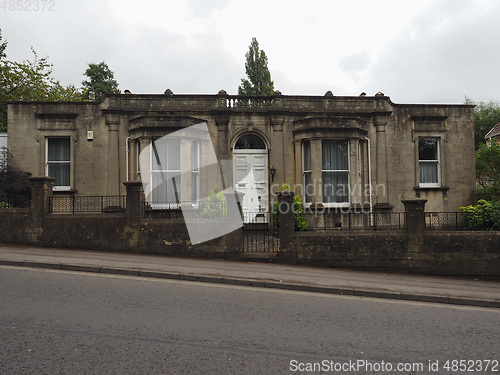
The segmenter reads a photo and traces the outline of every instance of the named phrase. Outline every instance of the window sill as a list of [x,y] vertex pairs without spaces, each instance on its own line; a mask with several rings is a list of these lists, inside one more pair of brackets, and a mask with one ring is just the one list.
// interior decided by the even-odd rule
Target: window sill
[[417,198],[421,198],[420,197],[421,192],[425,192],[434,191],[439,192],[439,191],[443,192],[444,195],[447,195],[449,188],[448,186],[428,187],[423,187],[417,186],[419,187],[414,187],[414,189],[416,193]]
[[75,195],[77,192],[77,190],[73,189],[68,189],[66,190],[53,190],[53,195]]

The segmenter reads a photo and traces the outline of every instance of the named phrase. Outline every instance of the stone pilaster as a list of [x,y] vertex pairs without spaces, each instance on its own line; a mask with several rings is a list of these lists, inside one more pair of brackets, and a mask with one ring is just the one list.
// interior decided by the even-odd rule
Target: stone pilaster
[[119,144],[119,138],[120,116],[119,114],[105,114],[105,121],[108,128],[108,144],[107,167],[106,173],[102,173],[107,177],[107,195],[120,195],[120,167]]
[[292,191],[285,190],[278,193],[279,210],[279,218],[280,226],[279,230],[280,240],[280,258],[286,263],[295,264],[297,260],[296,258],[296,254],[294,238],[294,212],[293,203],[294,192]]
[[137,224],[140,222],[142,215],[142,199],[143,189],[141,181],[128,181],[123,183],[125,184],[127,194],[126,198],[127,212],[127,224]]
[[427,201],[426,199],[411,199],[409,200],[403,200],[402,203],[404,204],[406,215],[406,222],[408,233],[414,235],[424,235],[425,231],[425,205]]
[[323,200],[322,183],[322,147],[320,139],[314,139],[310,141],[311,149],[311,175],[313,191],[312,192],[312,204],[317,205],[322,204]]
[[56,179],[51,177],[43,176],[45,177],[30,177],[29,179],[31,186],[31,208],[32,218],[34,222],[38,222],[43,221],[45,217],[50,211],[50,199],[52,196],[53,186]]
[[217,156],[218,160],[230,160],[230,150],[231,146],[229,143],[229,125],[230,113],[227,111],[218,111],[215,115],[216,124],[218,128],[217,147]]
[[286,170],[285,169],[285,159],[286,157],[284,148],[283,133],[283,127],[285,120],[285,115],[276,115],[271,117],[272,133],[271,156],[271,163],[270,168],[274,167],[277,173],[274,178],[274,182],[271,180],[271,184],[285,181]]

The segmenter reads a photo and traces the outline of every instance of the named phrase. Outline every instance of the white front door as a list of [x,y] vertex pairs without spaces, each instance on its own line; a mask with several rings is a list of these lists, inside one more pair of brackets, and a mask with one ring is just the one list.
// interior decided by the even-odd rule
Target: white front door
[[258,221],[267,222],[267,215],[259,215],[259,212],[263,213],[268,211],[268,175],[267,150],[234,150],[234,172],[235,190],[245,194],[244,195],[242,206],[245,222],[253,222],[258,219]]

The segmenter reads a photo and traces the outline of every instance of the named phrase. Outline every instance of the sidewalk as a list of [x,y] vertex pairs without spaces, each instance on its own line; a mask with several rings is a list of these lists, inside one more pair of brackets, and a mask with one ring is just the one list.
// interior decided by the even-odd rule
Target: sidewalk
[[61,249],[0,244],[0,265],[32,267],[148,277],[227,284],[346,295],[407,300],[500,308],[500,281],[479,280],[471,277],[466,278],[399,274],[391,274],[276,264],[249,263],[219,260],[212,260],[168,257],[163,256]]

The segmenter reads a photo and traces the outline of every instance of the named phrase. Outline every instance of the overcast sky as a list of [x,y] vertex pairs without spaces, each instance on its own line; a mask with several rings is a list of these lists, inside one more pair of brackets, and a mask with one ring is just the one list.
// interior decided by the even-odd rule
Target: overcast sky
[[163,93],[168,87],[175,93],[216,93],[223,88],[230,94],[236,94],[241,78],[245,77],[245,56],[252,37],[256,37],[267,56],[275,88],[288,95],[324,95],[329,89],[336,95],[359,95],[362,91],[372,96],[380,90],[397,103],[463,103],[466,96],[476,101],[500,101],[500,0],[308,0],[93,0],[47,0],[44,10],[33,11],[34,0],[18,0],[25,8],[31,4],[32,11],[9,10],[9,6],[0,10],[0,26],[4,40],[8,41],[7,56],[11,61],[31,58],[31,46],[42,56],[48,56],[53,66],[54,77],[64,83],[80,86],[87,63],[105,61],[114,72],[121,90],[128,89],[135,93]]

